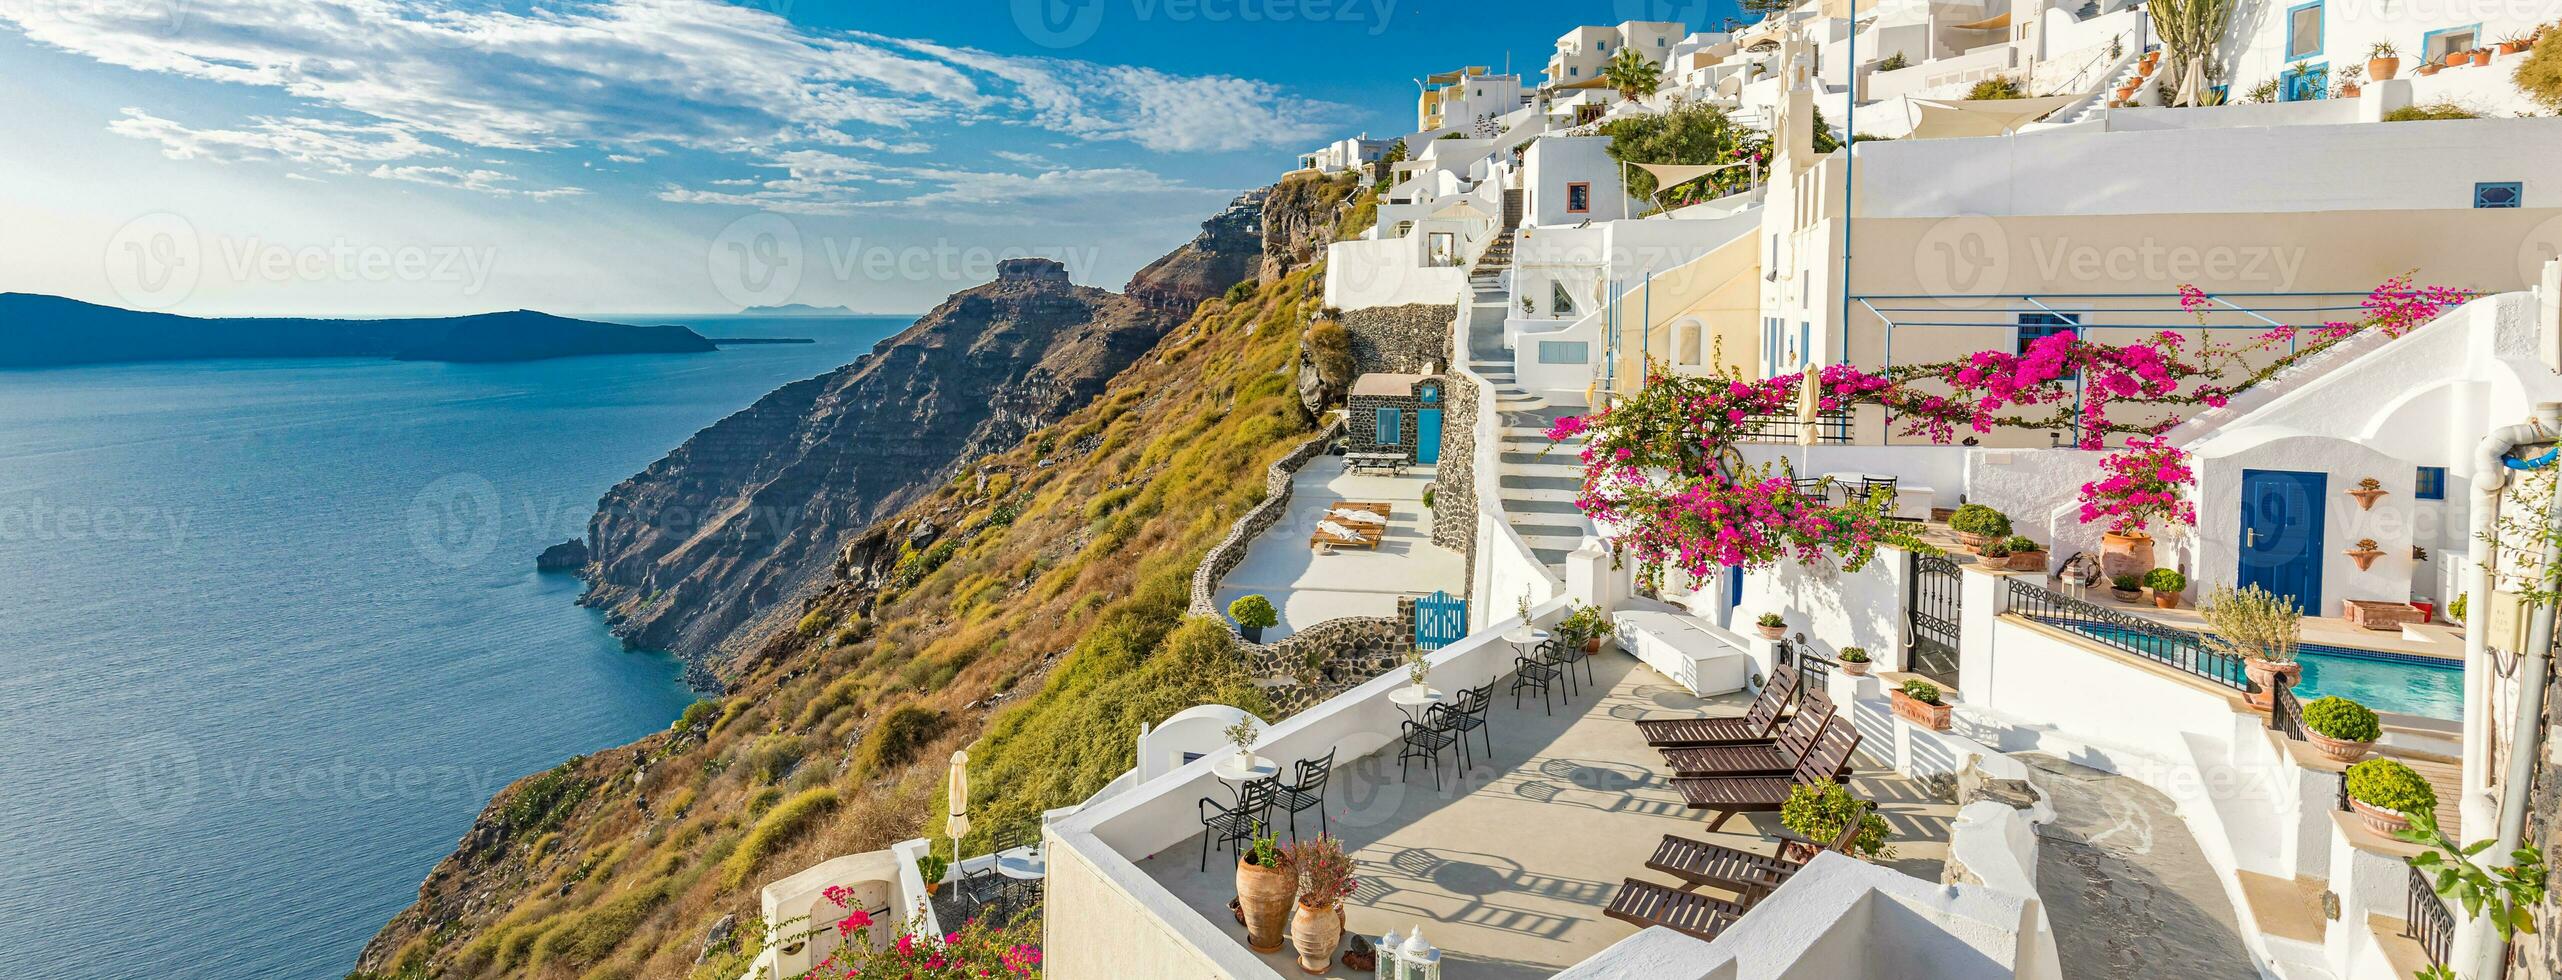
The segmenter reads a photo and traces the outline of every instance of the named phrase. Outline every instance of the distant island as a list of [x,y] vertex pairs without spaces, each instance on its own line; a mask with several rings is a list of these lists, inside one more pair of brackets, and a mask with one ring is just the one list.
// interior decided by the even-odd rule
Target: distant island
[[767,306],[752,306],[741,309],[741,315],[768,316],[855,316],[862,315],[842,305],[824,307],[793,303]]
[[526,310],[449,317],[366,319],[280,318],[204,318],[127,310],[53,296],[0,292],[0,368],[215,359],[360,357],[472,363],[509,362],[610,354],[713,352],[717,345],[682,325],[635,326],[580,320]]

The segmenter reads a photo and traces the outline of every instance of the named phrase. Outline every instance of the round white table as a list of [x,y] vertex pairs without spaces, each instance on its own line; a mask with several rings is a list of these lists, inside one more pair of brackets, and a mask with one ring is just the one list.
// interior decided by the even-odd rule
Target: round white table
[[1279,766],[1272,760],[1258,755],[1241,757],[1235,754],[1227,754],[1212,767],[1214,775],[1227,784],[1235,798],[1241,803],[1244,785],[1255,780],[1278,776]]
[[1504,638],[1515,646],[1518,654],[1525,656],[1531,655],[1537,646],[1548,641],[1552,637],[1548,631],[1534,628],[1516,628],[1504,634]]
[[996,858],[996,867],[999,873],[1009,878],[1020,880],[1037,880],[1043,878],[1046,872],[1045,852],[1039,845],[1028,845],[997,853]]
[[1420,725],[1424,724],[1423,714],[1429,705],[1441,703],[1446,699],[1444,693],[1436,689],[1408,684],[1399,687],[1390,693],[1389,699],[1403,711],[1409,719]]

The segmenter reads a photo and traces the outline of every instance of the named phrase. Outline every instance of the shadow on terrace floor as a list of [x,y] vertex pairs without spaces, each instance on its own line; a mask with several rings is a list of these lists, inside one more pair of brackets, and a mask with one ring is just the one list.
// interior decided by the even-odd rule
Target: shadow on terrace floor
[[[1444,773],[1440,790],[1419,762],[1400,780],[1395,747],[1338,765],[1328,796],[1326,821],[1354,856],[1360,888],[1347,905],[1347,929],[1371,936],[1421,925],[1426,938],[1444,951],[1449,974],[1475,978],[1547,976],[1634,933],[1636,928],[1601,915],[1624,877],[1673,882],[1642,867],[1664,833],[1673,833],[1764,851],[1760,833],[1778,827],[1776,814],[1741,814],[1710,835],[1705,812],[1689,810],[1670,785],[1659,754],[1644,745],[1630,719],[1743,712],[1742,695],[1697,699],[1620,653],[1591,658],[1595,682],[1547,715],[1531,693],[1518,709],[1500,681],[1490,717],[1492,759],[1477,745],[1472,769]],[[1900,846],[1892,867],[1937,881],[1953,808],[1892,772],[1863,768],[1850,783],[1854,794],[1881,802]],[[1211,844],[1208,872],[1200,870],[1202,840],[1196,834],[1138,866],[1243,945],[1243,930],[1225,905],[1234,895],[1234,857]],[[1277,973],[1302,976],[1286,952],[1263,957]],[[1299,834],[1316,834],[1315,811],[1301,815]],[[1329,976],[1354,977],[1337,961]]]

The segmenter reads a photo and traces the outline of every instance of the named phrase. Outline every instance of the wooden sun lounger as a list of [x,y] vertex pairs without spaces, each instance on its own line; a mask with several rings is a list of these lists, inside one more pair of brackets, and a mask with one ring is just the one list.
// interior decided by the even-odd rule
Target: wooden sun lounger
[[1661,749],[1665,762],[1676,776],[1790,775],[1812,747],[1818,734],[1833,715],[1833,706],[1827,702],[1817,702],[1797,711],[1777,738],[1761,742],[1690,746]]
[[1743,717],[1645,719],[1634,722],[1650,747],[1670,747],[1745,742],[1770,738],[1796,688],[1797,674],[1785,671],[1771,679]]
[[[1386,520],[1392,516],[1390,505],[1383,503],[1338,501],[1328,507],[1328,513],[1335,511],[1354,511],[1375,514],[1383,520],[1377,524],[1365,524],[1337,519],[1333,522],[1352,532],[1353,537],[1340,537],[1327,533],[1321,526],[1312,532],[1310,543],[1312,547],[1321,544],[1329,544],[1339,547],[1358,547],[1376,549],[1387,534]],[[1320,522],[1330,518],[1321,515]]]
[[1605,915],[1643,928],[1658,925],[1704,940],[1712,940],[1747,911],[1746,907],[1718,898],[1679,890],[1628,877],[1605,910]]
[[[1646,868],[1667,874],[1689,885],[1728,888],[1750,900],[1777,888],[1804,865],[1786,856],[1790,844],[1819,844],[1783,830],[1764,838],[1773,842],[1772,853],[1767,855],[1670,834],[1664,835],[1656,853],[1645,862]],[[1862,821],[1875,804],[1862,801],[1857,818],[1845,822],[1842,832],[1827,847],[1848,856],[1860,831]]]
[[1712,832],[1737,813],[1778,811],[1794,786],[1819,784],[1837,780],[1847,769],[1861,737],[1848,718],[1838,716],[1825,723],[1812,748],[1790,776],[1749,776],[1673,777],[1672,786],[1691,808],[1718,811],[1718,817],[1707,826]]

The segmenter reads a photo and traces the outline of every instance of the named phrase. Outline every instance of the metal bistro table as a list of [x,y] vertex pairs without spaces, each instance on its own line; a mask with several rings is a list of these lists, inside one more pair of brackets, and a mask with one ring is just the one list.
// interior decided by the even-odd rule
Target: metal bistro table
[[1418,726],[1426,725],[1425,718],[1429,705],[1441,703],[1446,699],[1445,693],[1437,689],[1406,684],[1391,692],[1388,698]]
[[1243,757],[1230,753],[1214,764],[1213,774],[1226,784],[1238,802],[1242,804],[1242,795],[1245,784],[1261,779],[1277,777],[1280,768],[1273,760],[1258,755]]
[[1515,646],[1518,653],[1523,656],[1530,656],[1540,644],[1547,642],[1553,636],[1548,631],[1534,628],[1516,628],[1504,634],[1504,638]]
[[1038,845],[1029,845],[1000,852],[996,855],[996,866],[999,873],[1010,879],[1023,880],[1038,880],[1044,877],[1046,872],[1046,859],[1044,849]]

